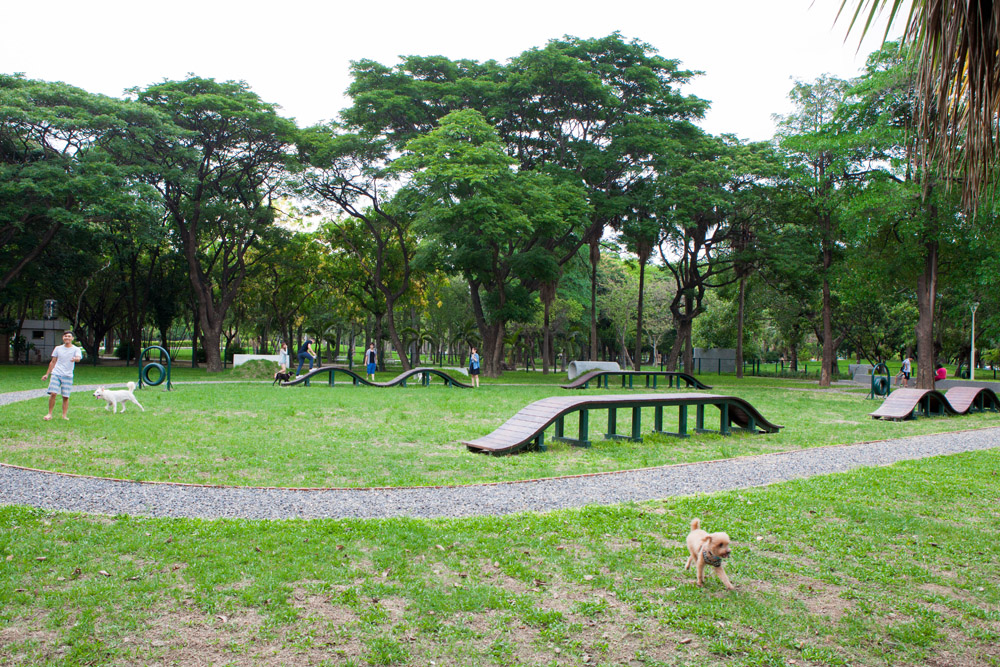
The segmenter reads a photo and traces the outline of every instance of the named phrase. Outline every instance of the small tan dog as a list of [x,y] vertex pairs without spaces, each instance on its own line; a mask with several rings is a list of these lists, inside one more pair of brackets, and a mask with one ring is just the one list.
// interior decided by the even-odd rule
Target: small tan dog
[[712,566],[723,585],[730,590],[734,589],[725,572],[722,560],[731,554],[730,539],[727,533],[723,532],[708,533],[700,528],[700,520],[695,518],[690,523],[691,530],[686,539],[687,546],[690,554],[685,569],[689,569],[694,562],[697,567],[697,585],[702,586],[704,582],[704,571],[706,564]]

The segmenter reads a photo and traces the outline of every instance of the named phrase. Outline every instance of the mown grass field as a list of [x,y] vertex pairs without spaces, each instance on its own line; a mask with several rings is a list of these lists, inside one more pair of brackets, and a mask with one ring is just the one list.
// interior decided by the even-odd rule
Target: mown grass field
[[[1000,449],[789,482],[762,488],[611,507],[459,520],[202,521],[82,515],[0,506],[0,665],[508,665],[699,666],[857,665],[1000,666]],[[643,444],[597,440],[590,450],[552,444],[550,451],[495,458],[468,453],[456,440],[487,433],[529,401],[559,393],[560,375],[510,374],[477,390],[417,387],[378,389],[339,385],[280,389],[267,383],[183,384],[206,376],[188,368],[174,393],[149,388],[138,394],[147,411],[113,415],[87,393],[73,396],[69,421],[42,422],[46,398],[0,407],[0,462],[134,479],[291,486],[354,486],[467,483],[611,470],[1000,425],[1000,416],[990,414],[895,423],[874,421],[863,390],[819,390],[811,382],[704,375],[715,393],[742,396],[786,429],[774,435],[647,437]],[[684,537],[692,517],[733,537],[734,552],[726,568],[737,589],[727,593],[713,576],[701,590],[685,563]],[[0,369],[0,391],[40,387],[40,369]],[[76,384],[126,381],[135,369],[79,367]],[[604,427],[595,411],[590,430],[595,437]],[[212,379],[240,379],[232,371]]]
[[[1000,453],[995,450],[869,469],[742,491],[623,506],[463,520],[295,521],[278,522],[171,520],[55,514],[18,507],[0,508],[0,661],[6,665],[622,665],[663,666],[1000,665],[1000,506],[997,496]],[[737,589],[727,593],[713,576],[700,590],[683,566],[687,554],[682,541],[695,515],[710,529],[727,529],[735,544],[727,570]]]
[[[998,425],[1000,416],[992,413],[898,423],[873,420],[867,414],[878,405],[859,390],[818,390],[815,385],[794,380],[713,378],[714,388],[703,393],[735,395],[750,401],[768,419],[785,427],[779,434],[722,436],[701,433],[685,439],[650,434],[653,409],[644,410],[644,442],[603,440],[607,411],[592,411],[590,429],[593,446],[585,449],[550,441],[547,452],[528,452],[508,458],[471,453],[459,442],[489,433],[526,405],[547,396],[570,393],[553,384],[560,378],[550,376],[545,382],[485,383],[479,390],[460,390],[442,385],[384,388],[356,387],[343,380],[331,388],[321,379],[308,387],[276,388],[265,382],[186,384],[180,378],[174,392],[150,387],[137,393],[145,413],[130,405],[125,413],[113,414],[87,392],[72,397],[69,421],[40,422],[47,401],[45,397],[4,406],[0,435],[0,461],[28,467],[137,480],[294,487],[345,487],[458,484],[512,480],[628,469]],[[607,390],[587,389],[579,392],[640,394],[647,390],[612,388]],[[577,433],[577,416],[566,418],[567,433]],[[675,411],[666,410],[667,428],[675,424]],[[716,410],[706,410],[707,425],[718,419]],[[620,415],[618,430],[628,429],[626,415]],[[91,383],[81,371],[77,384]]]

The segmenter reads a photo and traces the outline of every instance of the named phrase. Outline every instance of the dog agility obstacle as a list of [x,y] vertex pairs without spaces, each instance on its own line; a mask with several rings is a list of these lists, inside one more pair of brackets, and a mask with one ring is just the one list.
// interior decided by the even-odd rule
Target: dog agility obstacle
[[[654,410],[654,433],[688,438],[688,407],[695,407],[695,432],[707,432],[728,435],[735,430],[753,433],[774,433],[783,427],[766,420],[749,402],[736,397],[689,393],[684,394],[605,395],[588,397],[572,396],[558,396],[535,401],[522,409],[493,432],[474,440],[462,441],[469,450],[497,455],[513,454],[527,449],[546,450],[544,431],[554,424],[553,440],[569,443],[574,446],[589,447],[589,411],[605,408],[608,412],[608,430],[603,439],[625,439],[638,442],[642,440],[641,410],[651,406]],[[627,435],[617,433],[617,410],[631,408],[631,433]],[[677,407],[677,432],[665,432],[663,414],[664,407]],[[579,413],[578,437],[572,438],[565,435],[564,417],[572,413]],[[719,430],[705,428],[705,406],[712,406],[719,411]]]
[[609,388],[609,376],[620,376],[622,388],[629,388],[633,388],[633,382],[636,377],[644,377],[646,388],[657,388],[659,378],[667,379],[668,388],[673,388],[676,381],[676,387],[681,389],[681,381],[685,382],[685,388],[706,389],[712,388],[688,373],[667,371],[634,371],[612,370],[595,370],[579,377],[569,384],[560,386],[564,389],[587,389],[591,381],[596,381],[597,388]]
[[354,386],[361,385],[377,387],[407,386],[407,381],[411,378],[418,375],[422,386],[430,386],[430,375],[435,375],[441,378],[446,386],[452,386],[460,388],[472,388],[471,384],[462,383],[441,370],[429,367],[420,367],[406,371],[386,382],[373,382],[347,368],[338,366],[328,366],[314,369],[308,373],[288,382],[282,382],[281,386],[285,387],[303,384],[310,387],[310,379],[322,373],[329,373],[329,386],[335,386],[335,374],[340,373],[349,377]]
[[875,419],[898,420],[914,419],[919,416],[946,415],[957,415],[988,411],[996,412],[1000,410],[1000,400],[992,389],[980,387],[953,387],[945,393],[936,390],[903,388],[893,391],[878,409],[869,415]]

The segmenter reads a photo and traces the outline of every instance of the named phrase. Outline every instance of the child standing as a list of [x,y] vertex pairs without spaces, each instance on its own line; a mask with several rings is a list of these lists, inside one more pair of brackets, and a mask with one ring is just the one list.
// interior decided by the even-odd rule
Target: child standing
[[365,353],[365,359],[364,357],[368,379],[374,381],[374,378],[376,370],[377,356],[375,348],[375,343],[371,342],[368,349]]
[[471,347],[470,366],[469,370],[472,381],[474,387],[479,388],[480,363],[480,358],[477,352],[477,347]]

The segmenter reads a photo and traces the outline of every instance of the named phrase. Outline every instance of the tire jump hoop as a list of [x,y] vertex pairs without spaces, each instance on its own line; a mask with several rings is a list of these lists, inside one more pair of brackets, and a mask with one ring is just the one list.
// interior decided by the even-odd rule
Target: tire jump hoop
[[[145,385],[152,387],[157,386],[165,382],[167,391],[172,390],[171,373],[171,358],[169,352],[164,348],[160,346],[151,346],[144,349],[141,353],[139,359],[139,377],[138,388],[141,389]],[[166,358],[166,367],[161,363],[153,362],[146,359],[146,354],[153,350],[159,351],[161,362]],[[156,374],[155,379],[151,376],[154,370]]]
[[871,399],[887,397],[891,392],[891,377],[887,367],[884,363],[880,362],[872,369],[870,393],[867,398]]

